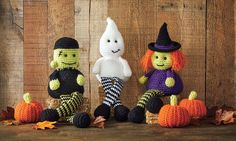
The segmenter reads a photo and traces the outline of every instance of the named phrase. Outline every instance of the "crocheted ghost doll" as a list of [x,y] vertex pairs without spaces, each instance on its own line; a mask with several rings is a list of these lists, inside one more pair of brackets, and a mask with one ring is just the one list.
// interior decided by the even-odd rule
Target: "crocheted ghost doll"
[[176,95],[181,92],[183,88],[183,84],[181,79],[175,71],[178,71],[183,68],[185,62],[182,54],[180,50],[181,45],[177,42],[171,40],[168,33],[167,29],[167,25],[165,22],[160,29],[158,37],[155,43],[151,43],[148,45],[148,49],[146,53],[141,60],[142,69],[147,73],[138,80],[142,84],[146,83],[146,91],[139,100],[136,107],[133,108],[129,114],[129,120],[136,123],[141,123],[144,119],[145,106],[149,112],[154,113],[158,113],[160,109],[163,105],[163,101],[159,98],[163,96],[168,96],[173,94]]
[[49,77],[50,80],[48,86],[48,91],[49,95],[53,98],[61,99],[61,104],[58,108],[54,109],[48,109],[44,110],[41,114],[41,120],[43,121],[47,120],[48,121],[56,121],[62,117],[68,117],[73,116],[73,124],[77,127],[84,128],[90,126],[90,116],[86,113],[75,113],[78,108],[83,102],[83,96],[85,79],[83,75],[77,68],[79,65],[79,44],[74,38],[63,37],[56,41],[54,48],[53,60],[50,65],[51,67],[56,69]]
[[124,43],[123,38],[117,27],[115,23],[112,19],[108,17],[107,20],[107,27],[100,40],[100,54],[103,56],[97,60],[93,68],[93,73],[95,73],[96,74],[98,79],[102,84],[105,94],[105,98],[102,104],[95,109],[94,115],[95,117],[102,116],[107,119],[109,118],[110,114],[110,107],[112,106],[114,109],[114,115],[116,120],[119,121],[124,121],[128,119],[128,116],[129,110],[127,107],[123,106],[119,98],[120,97],[123,86],[123,82],[127,80],[131,75],[132,73],[129,65],[127,61],[121,57],[123,55],[124,51]]

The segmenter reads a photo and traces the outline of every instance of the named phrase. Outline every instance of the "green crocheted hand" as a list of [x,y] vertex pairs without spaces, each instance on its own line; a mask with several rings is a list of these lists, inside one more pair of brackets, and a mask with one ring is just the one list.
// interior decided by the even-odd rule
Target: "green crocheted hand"
[[83,75],[78,75],[76,80],[77,80],[78,85],[83,86],[85,83],[85,79]]
[[142,84],[147,83],[145,82],[149,79],[147,77],[143,76],[139,78],[139,83]]
[[56,90],[60,87],[60,83],[58,79],[54,79],[56,80],[52,80],[49,82],[49,86],[51,90]]
[[168,87],[173,87],[175,85],[175,81],[174,78],[170,77],[166,77],[168,78],[165,80],[165,85]]

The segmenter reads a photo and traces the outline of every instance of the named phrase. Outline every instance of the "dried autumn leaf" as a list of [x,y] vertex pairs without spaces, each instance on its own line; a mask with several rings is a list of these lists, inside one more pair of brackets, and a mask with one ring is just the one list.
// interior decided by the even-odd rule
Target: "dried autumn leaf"
[[7,120],[14,119],[14,108],[10,107],[7,107],[7,111],[3,110],[1,111],[0,116],[0,120]]
[[15,126],[13,125],[17,126],[21,124],[22,123],[16,120],[4,120],[0,122],[2,123],[2,124],[6,126]]
[[215,116],[216,114],[214,124],[218,125],[225,124],[233,123],[234,121],[233,114],[234,116],[234,111],[230,111],[219,109],[218,111],[217,109]]
[[234,116],[234,111],[224,111],[222,114],[222,118],[223,124],[227,124],[235,122],[234,121],[233,114]]
[[104,128],[105,127],[105,123],[106,119],[102,116],[98,116],[98,117],[94,119],[94,120],[91,124],[92,127]]
[[2,110],[0,114],[0,120],[6,120],[7,118],[7,112],[3,110]]
[[44,122],[39,122],[35,125],[32,126],[32,128],[37,130],[40,129],[44,130],[47,129],[53,129],[57,127],[53,124],[56,124],[57,122],[56,121],[52,122],[48,121],[42,121]]

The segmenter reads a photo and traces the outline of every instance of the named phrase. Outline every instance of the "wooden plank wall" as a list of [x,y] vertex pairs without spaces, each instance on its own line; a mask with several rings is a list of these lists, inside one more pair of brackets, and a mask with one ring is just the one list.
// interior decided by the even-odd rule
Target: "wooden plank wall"
[[[194,89],[199,92],[199,97],[207,102],[208,106],[225,104],[233,106],[236,106],[236,92],[235,88],[236,70],[235,30],[236,32],[235,15],[236,8],[234,0],[197,0],[193,1],[183,0],[110,0],[57,0],[53,1],[45,0],[24,0],[24,20],[20,26],[22,31],[22,25],[24,22],[24,35],[20,32],[11,33],[10,30],[15,29],[11,26],[4,30],[5,35],[0,35],[0,37],[7,45],[1,44],[1,48],[6,52],[1,52],[2,57],[7,54],[6,64],[13,64],[4,68],[0,67],[1,72],[8,72],[7,75],[1,75],[1,93],[0,97],[4,99],[4,102],[0,102],[0,106],[10,104],[5,101],[14,101],[13,96],[22,92],[23,79],[24,77],[24,90],[32,93],[35,98],[44,103],[48,96],[47,91],[47,86],[48,76],[52,70],[50,69],[49,64],[52,58],[52,50],[55,40],[62,36],[68,36],[76,38],[79,42],[81,49],[80,69],[85,75],[87,79],[85,96],[90,99],[92,111],[99,104],[98,87],[99,83],[91,72],[93,64],[99,56],[99,40],[106,27],[106,17],[109,16],[113,18],[117,24],[124,38],[126,50],[124,56],[128,61],[133,71],[133,76],[126,84],[122,95],[122,99],[127,106],[133,107],[139,97],[143,92],[143,87],[138,84],[137,80],[143,73],[138,63],[137,63],[146,50],[149,42],[155,41],[159,29],[163,22],[167,22],[171,38],[181,43],[183,47],[182,50],[186,55],[187,61],[187,65],[180,73],[186,86],[180,97],[186,97],[190,91]],[[5,12],[1,16],[1,25],[9,25],[9,17],[9,13]],[[10,50],[5,50],[6,46],[10,49],[9,40],[15,42],[11,44],[13,49],[11,53],[19,58],[9,59],[10,55]],[[16,87],[4,82],[9,79],[5,77],[12,77],[11,83],[20,83]],[[15,49],[16,44],[24,56],[24,63],[20,62],[23,57]],[[6,7],[9,1],[3,0],[4,7]],[[24,51],[22,50],[23,44],[21,37],[24,37]],[[4,93],[12,93],[12,98]],[[6,38],[8,34],[12,36],[11,38]],[[16,16],[18,11],[23,12],[15,9]],[[9,11],[7,8],[2,11]],[[22,19],[22,14],[18,16]],[[22,3],[23,0],[17,0]]]
[[23,91],[23,54],[22,56],[23,50],[23,0],[0,0],[0,32],[1,30],[0,39],[1,43],[0,44],[0,57],[1,61],[0,70],[0,109],[5,108],[6,105],[10,106],[14,106],[19,100]]
[[39,101],[43,103],[47,97],[47,93],[48,69],[48,4],[47,0],[40,0],[36,1],[30,0],[25,0],[24,3],[24,54],[23,52],[24,60],[24,92],[29,92]]
[[235,104],[235,91],[234,85],[235,87],[234,80],[235,82],[234,75],[234,58],[236,57],[234,53],[235,51],[235,41],[234,18],[234,0],[226,0],[228,1],[221,0],[215,1],[217,0],[208,0],[207,3],[207,49],[206,47],[207,54],[206,81],[207,86],[206,87],[206,97],[207,101],[206,101],[208,105],[219,105],[224,104],[231,105]]

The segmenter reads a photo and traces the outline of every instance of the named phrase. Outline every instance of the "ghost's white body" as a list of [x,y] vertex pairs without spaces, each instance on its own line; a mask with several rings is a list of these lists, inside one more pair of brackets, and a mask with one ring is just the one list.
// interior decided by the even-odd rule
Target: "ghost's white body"
[[132,74],[131,70],[126,60],[121,57],[118,58],[102,57],[95,63],[93,70],[94,73],[97,74],[98,79],[100,82],[100,77],[117,77],[123,80],[124,81],[128,80],[129,78]]
[[98,80],[100,81],[100,77],[117,77],[123,80],[124,81],[128,80],[129,78],[132,74],[130,67],[127,61],[123,58],[121,56],[124,52],[124,43],[123,38],[120,33],[116,25],[112,19],[108,18],[107,17],[107,22],[108,24],[105,31],[102,36],[100,40],[100,54],[103,56],[97,60],[93,68],[93,72],[97,75]]

